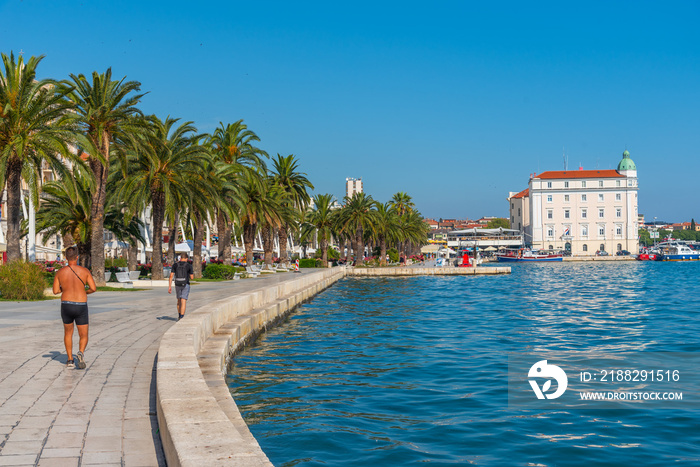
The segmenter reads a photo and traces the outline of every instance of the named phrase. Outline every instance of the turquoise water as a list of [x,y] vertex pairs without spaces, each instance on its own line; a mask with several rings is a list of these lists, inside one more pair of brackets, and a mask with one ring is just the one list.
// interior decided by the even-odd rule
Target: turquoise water
[[400,466],[427,463],[434,465],[504,465],[545,466],[636,465],[641,466],[700,465],[700,419],[698,410],[681,404],[676,408],[657,409],[640,403],[636,409],[526,410],[508,406],[508,353],[589,352],[700,352],[700,328],[698,321],[700,263],[632,263],[513,264],[511,276],[473,277],[346,278],[298,309],[285,323],[263,335],[236,358],[227,383],[254,436],[275,466]]

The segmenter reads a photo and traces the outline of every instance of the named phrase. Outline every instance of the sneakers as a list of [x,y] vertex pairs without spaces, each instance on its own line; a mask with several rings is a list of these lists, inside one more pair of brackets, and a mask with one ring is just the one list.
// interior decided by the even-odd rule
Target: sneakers
[[84,369],[86,368],[86,364],[84,360],[84,356],[82,352],[79,351],[76,355],[77,362],[75,363],[75,367],[78,369]]
[[70,361],[69,359],[66,363],[66,366],[72,365],[74,364],[74,360],[72,358]]
[[178,321],[182,319],[183,317],[184,319],[184,314],[179,314],[178,317]]

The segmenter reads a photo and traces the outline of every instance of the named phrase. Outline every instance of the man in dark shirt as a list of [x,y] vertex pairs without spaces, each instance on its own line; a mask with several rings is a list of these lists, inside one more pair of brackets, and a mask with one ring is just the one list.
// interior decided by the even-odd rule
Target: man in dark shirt
[[187,261],[188,257],[187,253],[181,253],[179,261],[173,264],[169,278],[169,286],[168,293],[172,294],[172,282],[175,281],[176,296],[177,300],[178,321],[184,317],[186,309],[186,302],[189,296],[190,288],[190,279],[194,278],[192,265]]

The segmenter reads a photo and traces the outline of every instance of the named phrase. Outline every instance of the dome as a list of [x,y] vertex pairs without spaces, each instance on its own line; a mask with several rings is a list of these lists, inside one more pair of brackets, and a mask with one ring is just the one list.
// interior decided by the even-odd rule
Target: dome
[[619,163],[617,169],[618,172],[632,170],[637,170],[636,165],[630,157],[629,153],[626,149],[623,153],[623,158]]

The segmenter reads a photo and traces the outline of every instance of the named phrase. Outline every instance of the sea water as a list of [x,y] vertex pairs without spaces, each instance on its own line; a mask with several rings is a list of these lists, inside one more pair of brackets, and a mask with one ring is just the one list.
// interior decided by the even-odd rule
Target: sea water
[[234,398],[254,436],[275,466],[352,466],[457,465],[588,466],[592,465],[639,466],[700,465],[700,411],[685,401],[661,409],[648,402],[614,410],[592,406],[581,409],[524,409],[508,403],[508,358],[514,354],[605,353],[679,352],[689,356],[700,352],[700,326],[698,320],[700,262],[676,263],[636,262],[584,262],[552,264],[513,264],[511,275],[467,277],[433,276],[397,278],[345,278],[297,309],[282,325],[260,336],[256,342],[237,356],[227,380]]

